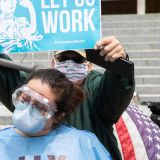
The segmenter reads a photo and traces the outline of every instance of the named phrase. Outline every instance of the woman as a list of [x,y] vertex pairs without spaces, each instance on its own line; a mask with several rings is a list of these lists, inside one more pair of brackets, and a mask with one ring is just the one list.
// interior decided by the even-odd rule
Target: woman
[[56,70],[50,69],[43,69],[35,72],[31,75],[27,82],[23,86],[19,88],[13,93],[12,100],[15,107],[15,110],[13,114],[13,121],[14,127],[10,128],[0,131],[0,155],[1,159],[6,160],[47,160],[45,159],[54,160],[101,160],[105,160],[112,159],[107,151],[100,143],[96,137],[91,133],[83,131],[77,130],[77,129],[65,126],[60,123],[64,118],[75,110],[78,105],[83,99],[83,92],[71,82],[66,78],[64,74]]

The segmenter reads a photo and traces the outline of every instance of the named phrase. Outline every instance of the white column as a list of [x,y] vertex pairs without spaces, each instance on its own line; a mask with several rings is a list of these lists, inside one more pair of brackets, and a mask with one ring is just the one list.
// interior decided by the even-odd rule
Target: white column
[[146,6],[145,5],[145,0],[137,0],[137,14],[140,15],[144,15],[145,13]]

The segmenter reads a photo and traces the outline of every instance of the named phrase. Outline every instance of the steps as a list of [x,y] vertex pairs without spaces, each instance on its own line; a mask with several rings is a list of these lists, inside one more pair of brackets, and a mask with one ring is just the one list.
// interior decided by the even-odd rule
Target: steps
[[0,130],[4,128],[8,127],[12,125],[12,120],[11,115],[13,114],[0,103],[0,111],[1,109],[0,116]]
[[53,52],[47,52],[49,53],[43,52],[39,52],[37,53],[29,53],[13,54],[9,54],[9,55],[15,62],[19,63],[23,63],[24,65],[33,66],[41,66],[39,67],[44,68],[51,67],[52,62]]
[[135,66],[136,91],[140,97],[140,101],[160,101],[160,14],[149,14],[145,15],[118,15],[102,16],[103,37],[113,35],[119,39],[119,40],[123,45],[127,51],[130,57],[130,60],[134,62]]

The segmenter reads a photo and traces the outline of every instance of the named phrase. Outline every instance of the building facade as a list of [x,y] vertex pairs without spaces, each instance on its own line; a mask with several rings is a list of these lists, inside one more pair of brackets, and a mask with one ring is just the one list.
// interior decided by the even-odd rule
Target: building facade
[[102,8],[102,14],[139,14],[156,13],[160,13],[160,0],[102,0],[101,4]]

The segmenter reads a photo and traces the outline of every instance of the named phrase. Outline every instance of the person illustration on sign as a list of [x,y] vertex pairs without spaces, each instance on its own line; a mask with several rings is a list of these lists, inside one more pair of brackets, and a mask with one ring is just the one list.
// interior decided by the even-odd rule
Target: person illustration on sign
[[[0,0],[0,41],[1,45],[0,47],[2,47],[4,48],[4,52],[8,52],[11,50],[16,50],[16,48],[25,47],[28,49],[32,49],[34,47],[32,46],[37,47],[35,43],[35,42],[40,40],[43,38],[42,35],[39,35],[37,30],[36,17],[36,13],[33,5],[30,0],[18,0],[20,1],[14,0]],[[27,17],[16,17],[15,14],[17,3],[22,7],[28,9],[30,17],[30,21],[28,21]]]

